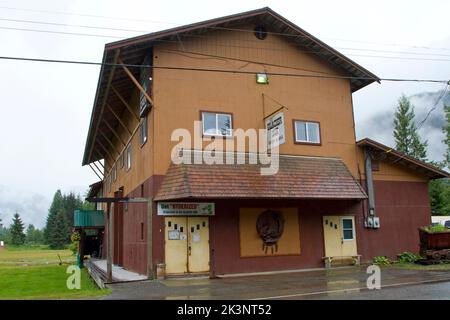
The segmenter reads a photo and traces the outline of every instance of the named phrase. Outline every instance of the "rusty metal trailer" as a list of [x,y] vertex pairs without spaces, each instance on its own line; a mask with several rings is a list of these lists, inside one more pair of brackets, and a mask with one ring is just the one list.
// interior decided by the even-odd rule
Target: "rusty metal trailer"
[[420,242],[420,255],[427,259],[427,260],[440,261],[446,260],[450,261],[450,231],[433,232],[429,232],[423,228],[419,228]]

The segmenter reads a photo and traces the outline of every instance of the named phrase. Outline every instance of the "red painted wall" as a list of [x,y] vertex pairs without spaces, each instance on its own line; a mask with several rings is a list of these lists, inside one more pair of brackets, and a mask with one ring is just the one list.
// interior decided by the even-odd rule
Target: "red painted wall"
[[[216,204],[216,215],[210,218],[211,274],[221,274],[265,271],[323,267],[324,246],[323,241],[322,216],[338,214],[358,214],[360,206],[358,201],[337,201],[318,200],[288,201],[278,200],[272,201],[250,200],[218,200]],[[279,207],[297,207],[299,214],[299,226],[301,255],[281,256],[251,257],[241,258],[239,244],[239,207],[252,207],[272,208]]]
[[404,251],[419,252],[419,239],[418,230],[419,226],[431,225],[431,211],[429,203],[428,190],[428,184],[424,182],[375,181],[374,182],[376,214],[380,217],[380,229],[365,229],[363,223],[362,219],[358,220],[359,224],[358,229],[364,232],[359,232],[358,241],[358,250],[363,256],[363,261],[369,261],[375,256],[387,256],[393,259],[398,254]]
[[[418,252],[418,227],[430,224],[430,210],[427,183],[419,182],[375,181],[376,210],[381,222],[381,228],[377,230],[365,229],[363,223],[363,213],[365,202],[336,200],[303,200],[299,201],[285,200],[204,200],[216,202],[216,215],[210,218],[210,245],[211,273],[220,274],[323,267],[322,259],[324,252],[322,221],[322,215],[354,215],[357,228],[357,237],[358,253],[362,255],[362,261],[369,261],[375,256],[383,254],[395,259],[396,254],[406,251]],[[239,253],[239,207],[297,207],[299,212],[301,254],[292,256],[252,257],[240,258]],[[147,263],[147,245],[146,204],[128,204],[128,210],[124,210],[124,227],[123,244],[124,248],[123,263],[124,268],[146,275]],[[154,271],[157,263],[164,262],[164,218],[157,215],[155,203],[153,209],[153,246],[152,250]],[[144,196],[153,198],[162,180],[162,176],[153,176],[144,183]],[[132,197],[141,197],[141,186],[126,195]],[[144,223],[144,239],[140,238],[140,222]]]

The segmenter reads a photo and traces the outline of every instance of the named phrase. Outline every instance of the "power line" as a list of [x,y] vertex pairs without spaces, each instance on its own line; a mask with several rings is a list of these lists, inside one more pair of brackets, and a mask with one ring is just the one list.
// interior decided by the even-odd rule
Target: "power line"
[[[71,24],[51,22],[31,20],[0,18],[0,21],[16,22],[23,23],[36,24],[56,26],[71,27],[103,30],[116,31],[130,32],[139,33],[149,33],[149,30],[126,29],[120,28],[114,28],[97,26],[87,25]],[[370,49],[359,48],[343,47],[333,47],[336,49],[343,50],[360,51],[379,52],[386,53],[405,54],[412,55],[435,56],[439,56],[450,57],[450,54],[429,53],[401,51],[384,50]],[[45,32],[47,31],[32,29],[14,28],[13,30]],[[198,38],[206,38],[205,36],[197,35],[186,35],[188,36]],[[252,42],[256,42],[259,40],[247,40],[241,39],[239,41]],[[96,36],[109,37],[109,35],[89,35],[92,36]],[[89,34],[74,33],[74,35],[87,35]],[[115,38],[122,38],[120,37],[112,36]],[[55,32],[51,30],[47,32]],[[64,33],[67,34],[73,34],[71,33]]]
[[426,121],[433,111],[437,108],[439,103],[443,98],[446,94],[448,90],[450,84],[450,80],[445,86],[445,87],[444,91],[443,89],[441,95],[437,98],[434,104],[430,110],[428,112],[424,118],[418,125],[417,129],[420,129],[421,127]]
[[[34,58],[14,57],[0,56],[0,60],[32,61],[33,62],[58,63],[104,66],[123,66],[137,68],[166,69],[165,70],[193,71],[200,72],[213,72],[235,74],[249,74],[253,75],[262,71],[260,70],[250,71],[234,70],[199,68],[193,68],[169,66],[157,66],[138,64],[121,64],[113,63],[93,62],[87,61],[65,60],[48,59]],[[343,76],[309,74],[289,73],[266,72],[267,75],[277,76],[300,77],[310,77],[315,78],[336,79],[359,80],[371,80],[378,81],[376,80],[398,82],[418,82],[441,83],[449,84],[450,80],[426,79],[377,78],[371,77],[365,77]]]
[[[22,28],[8,27],[0,27],[0,29],[19,31],[36,32],[41,33],[58,34],[76,36],[83,36],[103,38],[107,38],[124,39],[124,37],[115,36],[109,35],[84,33],[72,32],[54,31],[50,30],[42,30]],[[444,62],[450,62],[450,59],[424,58],[403,57],[395,56],[369,55],[363,55],[359,54],[347,53],[346,55],[350,56],[354,56],[374,58],[405,60],[431,61]],[[258,49],[269,50],[276,50],[283,51],[280,49],[261,48],[238,46],[234,45],[226,44],[221,45],[216,43],[216,46],[232,47],[243,48]],[[179,43],[179,41],[165,40],[155,40],[158,42]],[[318,52],[310,50],[303,50],[299,50],[306,53],[318,54]]]
[[[62,15],[87,17],[128,21],[142,22],[158,24],[168,24],[177,26],[181,26],[179,23],[171,22],[167,22],[144,19],[129,18],[125,17],[99,15],[79,13],[37,9],[23,8],[19,8],[4,6],[0,6],[0,9],[5,9],[10,10],[43,13],[57,14]],[[371,44],[377,45],[394,46],[400,47],[433,50],[441,50],[450,51],[450,48],[436,48],[427,46],[423,46],[404,44],[392,43],[374,42],[361,40],[341,39],[329,37],[323,37],[329,40],[349,42]],[[245,32],[249,32],[253,33],[255,30],[241,29],[237,28],[215,27],[205,27],[211,29],[224,30]],[[270,34],[294,37],[299,37],[299,35],[285,33],[271,32],[267,32]],[[302,36],[308,38],[308,36]]]

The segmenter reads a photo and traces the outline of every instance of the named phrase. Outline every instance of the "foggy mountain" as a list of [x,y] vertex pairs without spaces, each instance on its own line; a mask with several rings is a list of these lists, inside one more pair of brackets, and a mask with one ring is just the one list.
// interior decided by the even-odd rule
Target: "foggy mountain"
[[[443,108],[444,104],[450,105],[450,93],[447,92],[437,105],[435,110],[430,113],[428,117],[419,130],[420,138],[428,141],[428,150],[427,155],[429,160],[442,161],[446,148],[443,142],[444,136],[442,129],[445,123],[444,110]],[[393,119],[395,111],[397,105],[397,101],[393,101],[391,111],[381,111],[377,114],[362,122],[356,123],[356,131],[357,139],[370,138],[392,147],[395,147],[393,135]],[[426,118],[427,114],[437,102],[438,98],[442,95],[443,90],[434,92],[423,92],[408,97],[415,108],[416,119],[416,124],[419,124],[422,120]]]

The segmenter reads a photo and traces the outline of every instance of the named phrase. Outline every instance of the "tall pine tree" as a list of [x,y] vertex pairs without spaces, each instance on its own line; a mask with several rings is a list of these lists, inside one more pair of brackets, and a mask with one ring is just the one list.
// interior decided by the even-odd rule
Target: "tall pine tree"
[[421,160],[426,161],[427,156],[426,154],[427,142],[422,142],[418,134],[416,125],[414,121],[415,119],[414,107],[406,96],[402,95],[399,99],[396,111],[394,117],[394,134],[396,149],[406,154]]
[[13,222],[10,229],[11,235],[11,243],[14,245],[20,245],[24,244],[25,240],[24,225],[21,219],[19,214],[16,211],[13,218]]
[[446,152],[444,155],[444,167],[446,167],[450,170],[450,105],[444,105],[444,111],[445,115],[446,123],[443,128],[444,138],[443,142],[446,146]]
[[58,189],[55,193],[53,200],[50,207],[45,229],[44,234],[45,242],[50,245],[50,240],[53,236],[53,233],[56,232],[55,226],[57,213],[63,211],[64,211],[64,201],[63,196],[61,192],[62,191]]

